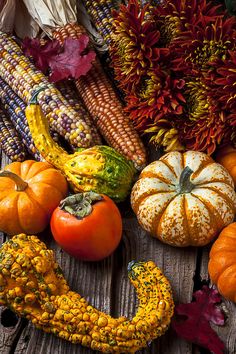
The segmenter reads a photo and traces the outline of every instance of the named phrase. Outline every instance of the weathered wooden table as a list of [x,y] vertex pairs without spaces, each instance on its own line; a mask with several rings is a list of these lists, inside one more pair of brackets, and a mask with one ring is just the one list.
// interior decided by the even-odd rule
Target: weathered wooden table
[[[128,201],[120,206],[123,219],[123,238],[118,248],[113,255],[101,262],[89,263],[79,261],[64,253],[53,241],[48,231],[44,239],[47,245],[55,250],[57,260],[60,265],[71,288],[81,294],[95,307],[114,316],[124,315],[130,318],[135,314],[137,303],[134,288],[130,285],[127,275],[127,265],[130,260],[154,260],[170,280],[173,290],[175,302],[191,302],[193,291],[201,287],[202,281],[208,281],[207,263],[210,246],[202,248],[191,248],[179,249],[163,244],[157,240],[152,238],[139,226],[136,218],[131,209]],[[79,345],[75,345],[36,329],[26,319],[18,319],[9,309],[1,308],[0,317],[0,354],[73,354],[77,353],[90,354],[96,353]],[[154,341],[148,348],[140,352],[140,354],[203,354],[208,352],[177,337],[171,327],[166,334],[159,339]],[[232,302],[224,301],[223,306],[226,312],[227,320],[225,326],[215,328],[221,338],[226,343],[226,354],[236,354],[236,306]],[[2,167],[9,162],[2,153],[1,162]],[[0,233],[0,242],[4,242],[6,238]]]

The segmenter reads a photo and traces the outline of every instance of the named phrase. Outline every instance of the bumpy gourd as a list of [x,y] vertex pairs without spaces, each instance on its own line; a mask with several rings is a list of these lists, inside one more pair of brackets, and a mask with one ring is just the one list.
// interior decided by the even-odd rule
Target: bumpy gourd
[[96,309],[87,303],[87,301],[78,294],[70,290],[57,263],[54,259],[54,252],[46,248],[45,244],[35,236],[28,236],[24,234],[19,234],[3,244],[0,250],[0,305],[5,305],[9,307],[19,315],[27,318],[38,328],[58,336],[74,343],[78,343],[104,353],[134,353],[141,348],[146,347],[147,343],[162,335],[167,329],[173,314],[174,306],[170,284],[157,266],[152,261],[144,262],[130,262],[128,268],[129,279],[136,289],[139,301],[139,305],[136,315],[130,320],[124,317],[114,318]]
[[112,148],[107,146],[96,146],[77,152],[73,154],[69,154],[52,139],[49,132],[49,127],[47,119],[43,114],[39,105],[32,101],[26,109],[26,116],[33,139],[36,147],[44,158],[62,172],[75,192],[84,192],[92,190],[98,193],[107,195],[116,201],[124,200],[129,193],[134,175],[136,171],[132,162],[123,157],[122,155]]

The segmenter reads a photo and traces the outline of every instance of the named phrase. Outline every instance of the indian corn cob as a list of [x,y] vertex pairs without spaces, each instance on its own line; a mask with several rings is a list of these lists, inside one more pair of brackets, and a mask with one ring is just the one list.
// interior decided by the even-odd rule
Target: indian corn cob
[[8,113],[9,119],[15,128],[15,129],[21,138],[23,143],[27,149],[30,155],[31,155],[37,160],[41,160],[41,157],[36,148],[33,141],[25,115],[25,110],[26,106],[23,101],[19,98],[6,82],[0,78],[0,101],[4,108],[7,113]]
[[10,159],[13,161],[23,161],[26,157],[26,151],[24,145],[21,140],[14,127],[6,113],[1,105],[0,106],[0,144],[1,148],[5,153],[8,157]]
[[88,147],[93,144],[90,129],[79,114],[72,109],[68,103],[54,85],[50,83],[44,74],[35,68],[28,58],[24,57],[22,50],[12,38],[3,32],[0,32],[0,75],[23,101],[27,104],[35,91],[41,91],[38,95],[39,102],[50,123],[51,128],[58,133],[64,138],[69,141],[70,145],[74,148],[81,147]]
[[[81,97],[87,109],[91,115],[96,125],[107,143],[122,154],[128,159],[134,162],[135,167],[140,170],[146,165],[146,154],[144,146],[133,126],[128,116],[124,114],[124,111],[121,103],[110,81],[104,71],[98,57],[97,57],[92,67],[88,73],[76,80],[76,86]],[[53,37],[57,39],[62,43],[68,37],[76,39],[86,32],[83,27],[76,24],[68,24],[53,31]]]
[[[137,0],[137,1],[141,6],[145,6],[148,2],[148,4],[154,6],[161,3],[164,0]],[[129,1],[130,0],[126,0],[122,2],[126,5],[128,5]]]
[[[76,90],[76,88],[73,81],[69,80],[62,80],[55,83],[56,88],[59,90],[62,95],[67,101],[72,108],[83,118],[85,122],[88,126],[91,132],[92,142],[93,140],[93,145],[101,145],[102,143],[100,135],[97,130],[96,126],[93,124],[92,119],[89,114],[86,110],[81,99],[78,94]],[[45,45],[47,41],[47,39],[43,38],[39,40],[41,45]],[[33,63],[33,59],[32,57],[32,61]]]
[[168,328],[173,313],[174,305],[171,288],[167,279],[153,261],[143,262],[130,262],[128,266],[129,279],[136,290],[139,301],[139,306],[135,316],[130,320],[125,317],[114,318],[90,305],[83,297],[70,289],[59,266],[55,260],[53,251],[46,248],[46,245],[35,236],[28,236],[24,234],[19,234],[3,244],[0,250],[1,265],[0,270],[0,305],[9,306],[17,315],[25,317],[29,320],[38,328],[46,332],[55,334],[61,338],[90,348],[105,353],[127,353],[131,354],[147,346],[149,342],[165,333]]
[[91,19],[93,24],[103,39],[105,43],[109,46],[111,42],[112,26],[112,11],[113,9],[118,7],[118,1],[112,0],[83,0],[84,5]]
[[92,120],[92,119],[89,114],[86,110],[81,99],[78,95],[76,89],[73,82],[68,80],[62,80],[64,81],[60,81],[55,84],[57,88],[65,98],[73,109],[81,116],[82,116],[84,120],[90,129],[91,131],[92,140],[95,146],[96,145],[101,145],[102,141],[100,135],[97,130],[97,129]]

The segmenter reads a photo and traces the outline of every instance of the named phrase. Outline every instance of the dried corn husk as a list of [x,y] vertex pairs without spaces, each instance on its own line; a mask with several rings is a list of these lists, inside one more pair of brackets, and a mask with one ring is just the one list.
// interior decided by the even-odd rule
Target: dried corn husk
[[40,31],[40,28],[30,15],[25,5],[22,0],[17,0],[16,2],[15,0],[16,6],[16,12],[17,16],[15,16],[14,26],[14,30],[17,36],[18,37],[22,39],[26,37],[30,37],[33,38],[39,35]]
[[84,6],[81,1],[77,1],[77,19],[78,23],[82,25],[86,30],[90,37],[91,41],[98,51],[99,50],[100,52],[104,52],[108,50],[108,48],[104,41],[102,37],[97,31],[94,27],[88,14]]
[[12,33],[14,25],[15,15],[15,0],[1,0],[0,3],[0,30],[7,33]]
[[52,32],[55,28],[64,26],[68,23],[76,23],[77,19],[76,0],[39,0],[35,1],[29,0],[23,0],[31,16],[38,24],[46,34],[50,37],[52,37]]
[[62,27],[69,23],[79,23],[85,27],[90,37],[92,42],[98,49],[103,51],[107,49],[104,45],[102,37],[99,34],[92,26],[90,19],[81,1],[73,0],[39,0],[35,1],[29,0],[23,0],[30,14],[44,32],[50,37],[52,37],[52,32],[58,27]]
[[36,22],[32,18],[28,12],[28,11],[22,0],[0,0],[0,30],[6,33],[13,34],[13,30],[19,38],[23,38],[27,36],[34,37],[38,35],[40,29]]
[[0,14],[2,10],[5,5],[6,1],[7,0],[0,0]]

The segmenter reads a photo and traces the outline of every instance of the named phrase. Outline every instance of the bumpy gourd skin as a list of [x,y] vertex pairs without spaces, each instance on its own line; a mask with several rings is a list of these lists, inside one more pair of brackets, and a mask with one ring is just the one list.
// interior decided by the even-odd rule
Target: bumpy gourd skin
[[3,244],[0,250],[0,305],[5,305],[9,307],[19,315],[31,320],[36,327],[72,342],[81,344],[104,353],[134,353],[141,348],[146,347],[147,343],[162,335],[167,329],[173,314],[174,306],[169,282],[152,261],[144,262],[130,262],[128,269],[129,279],[136,289],[139,301],[139,305],[136,315],[130,320],[124,317],[113,318],[89,305],[86,300],[77,293],[70,290],[57,263],[54,259],[53,251],[47,249],[44,243],[35,236],[28,236],[24,234],[19,234]]
[[124,200],[130,191],[134,176],[136,172],[134,165],[114,149],[107,146],[95,146],[73,154],[69,154],[52,139],[49,132],[49,127],[47,119],[43,114],[39,105],[33,103],[27,106],[25,113],[30,130],[36,147],[42,156],[50,163],[62,172],[75,192],[86,192],[92,190],[98,193],[107,195],[111,198],[118,202]]

